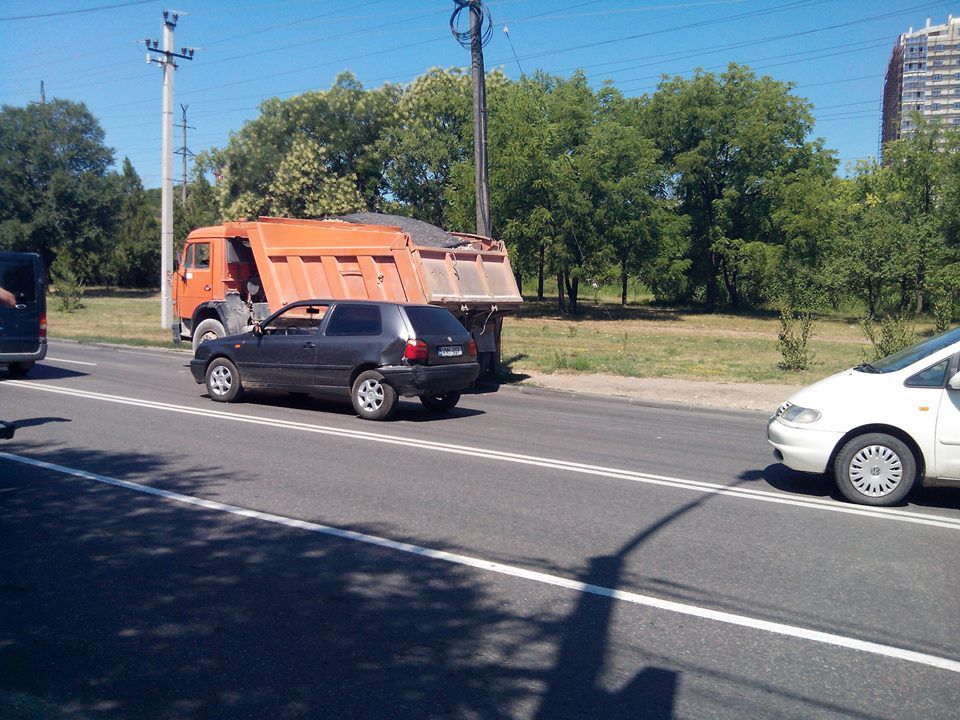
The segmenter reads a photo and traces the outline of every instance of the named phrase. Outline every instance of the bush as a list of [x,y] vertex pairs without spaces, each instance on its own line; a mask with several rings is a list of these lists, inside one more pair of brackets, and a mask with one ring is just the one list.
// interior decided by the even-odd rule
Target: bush
[[876,319],[868,316],[861,321],[861,326],[866,337],[873,347],[873,355],[869,360],[876,360],[887,356],[912,345],[916,339],[915,333],[909,317],[904,313],[900,313],[881,318],[878,323]]
[[779,318],[780,322],[780,330],[778,334],[778,347],[783,359],[778,365],[781,369],[793,371],[802,371],[808,369],[813,362],[815,356],[808,346],[813,324],[812,314],[805,312],[799,312],[788,306],[784,306],[781,310]]
[[50,270],[51,277],[54,287],[53,291],[57,298],[59,311],[71,313],[84,307],[82,301],[84,286],[79,280],[73,268],[73,258],[68,252],[61,252],[52,264]]

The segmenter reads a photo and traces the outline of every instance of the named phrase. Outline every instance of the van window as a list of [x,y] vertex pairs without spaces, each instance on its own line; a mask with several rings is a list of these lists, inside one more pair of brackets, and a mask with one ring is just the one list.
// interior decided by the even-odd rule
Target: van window
[[16,298],[17,302],[24,304],[37,302],[37,278],[36,278],[33,258],[26,257],[22,258],[0,258],[0,286],[12,293]]

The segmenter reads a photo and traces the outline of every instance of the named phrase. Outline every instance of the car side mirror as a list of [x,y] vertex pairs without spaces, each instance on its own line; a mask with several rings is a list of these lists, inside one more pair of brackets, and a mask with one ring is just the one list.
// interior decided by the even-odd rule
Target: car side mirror
[[255,336],[263,336],[263,329],[260,322],[255,322],[252,328],[252,331]]
[[960,372],[958,372],[949,379],[948,384],[949,389],[956,390],[960,390]]

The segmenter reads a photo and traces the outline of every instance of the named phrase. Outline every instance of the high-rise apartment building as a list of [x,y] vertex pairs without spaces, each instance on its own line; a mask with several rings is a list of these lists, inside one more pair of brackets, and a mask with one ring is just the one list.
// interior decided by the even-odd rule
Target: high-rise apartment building
[[884,85],[881,139],[883,143],[910,135],[914,124],[910,114],[915,111],[929,119],[936,119],[947,125],[960,127],[960,19],[951,15],[945,24],[932,25],[928,17],[925,27],[901,34],[891,54]]

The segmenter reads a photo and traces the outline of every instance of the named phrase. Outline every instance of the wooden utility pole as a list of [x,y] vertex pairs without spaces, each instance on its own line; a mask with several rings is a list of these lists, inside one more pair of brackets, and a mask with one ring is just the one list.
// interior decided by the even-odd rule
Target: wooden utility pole
[[[484,8],[481,0],[453,0],[456,7],[451,18],[451,30],[459,42],[466,48],[468,41],[471,52],[472,87],[473,91],[473,131],[475,164],[476,234],[487,237],[492,237],[490,210],[488,166],[487,155],[487,116],[483,51],[483,45],[490,40],[491,28],[489,11]],[[456,25],[457,15],[465,9],[470,13],[470,28],[469,33],[458,31]]]

